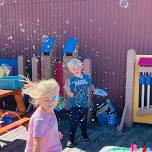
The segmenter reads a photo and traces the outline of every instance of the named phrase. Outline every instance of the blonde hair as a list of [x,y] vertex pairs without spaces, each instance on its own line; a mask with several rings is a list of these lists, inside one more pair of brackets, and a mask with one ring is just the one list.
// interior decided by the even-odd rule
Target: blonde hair
[[73,59],[71,59],[71,60],[67,62],[67,66],[69,70],[73,65],[78,65],[76,66],[82,67],[83,65],[81,61],[79,59],[75,58]]
[[32,104],[36,106],[37,107],[39,105],[40,101],[40,99],[48,95],[53,95],[53,93],[54,93],[60,89],[59,85],[56,80],[52,78],[47,80],[42,80],[39,82],[33,82],[31,81],[27,78],[25,78],[25,82],[28,83],[29,86],[25,88],[24,87],[22,92],[25,94],[30,96],[33,100],[32,99]]

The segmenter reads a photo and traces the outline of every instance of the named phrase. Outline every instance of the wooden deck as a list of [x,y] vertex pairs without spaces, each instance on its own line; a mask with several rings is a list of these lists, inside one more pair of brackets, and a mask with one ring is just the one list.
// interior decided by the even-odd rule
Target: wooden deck
[[[152,126],[146,125],[134,125],[134,127],[130,128],[126,128],[121,134],[116,131],[116,127],[100,126],[99,124],[95,123],[90,125],[88,129],[89,135],[91,139],[88,143],[83,141],[80,133],[80,129],[78,129],[78,132],[76,136],[76,143],[75,148],[69,149],[71,148],[66,148],[65,145],[67,141],[68,133],[67,126],[68,122],[66,121],[59,121],[59,126],[64,134],[64,138],[62,140],[63,148],[63,152],[91,152],[97,152],[101,150],[104,146],[117,146],[128,147],[133,143],[138,145],[138,147],[143,147],[148,145],[148,146],[152,147],[152,139],[151,141],[152,133]],[[1,147],[0,152],[24,152],[25,145],[27,136],[27,130],[22,125],[22,127],[0,136],[0,143]]]

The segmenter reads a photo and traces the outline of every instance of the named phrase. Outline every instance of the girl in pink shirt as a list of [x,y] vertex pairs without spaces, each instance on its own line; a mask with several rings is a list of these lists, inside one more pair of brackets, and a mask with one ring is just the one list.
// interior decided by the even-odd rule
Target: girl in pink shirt
[[62,135],[58,130],[58,126],[56,117],[53,109],[57,104],[57,102],[53,102],[54,96],[59,96],[59,88],[60,90],[58,83],[53,79],[45,80],[41,81],[38,83],[33,83],[26,79],[29,85],[30,86],[24,89],[23,88],[23,93],[29,95],[33,100],[33,104],[38,107],[37,109],[32,116],[29,123],[28,132],[28,136],[26,145],[25,152],[61,152],[62,150],[62,146],[60,141],[62,137]]

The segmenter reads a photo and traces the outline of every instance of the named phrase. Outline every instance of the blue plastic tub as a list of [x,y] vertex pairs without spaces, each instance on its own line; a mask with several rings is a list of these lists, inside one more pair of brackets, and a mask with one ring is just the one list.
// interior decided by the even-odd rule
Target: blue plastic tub
[[24,82],[23,81],[19,81],[25,79],[18,76],[6,76],[1,78],[0,79],[0,89],[7,90],[14,90],[22,88],[24,86]]
[[115,126],[116,124],[116,114],[109,114],[108,117],[108,125],[111,126]]
[[108,124],[108,114],[104,113],[100,113],[98,116],[98,122],[101,124]]

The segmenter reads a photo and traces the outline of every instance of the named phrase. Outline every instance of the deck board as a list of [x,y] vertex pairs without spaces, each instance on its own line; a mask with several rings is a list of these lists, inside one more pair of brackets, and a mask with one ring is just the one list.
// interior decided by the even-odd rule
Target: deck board
[[[100,125],[95,123],[89,126],[88,131],[90,138],[90,142],[85,142],[82,140],[80,128],[78,130],[76,136],[76,144],[74,148],[67,148],[65,147],[68,137],[68,129],[67,131],[68,126],[68,122],[67,121],[63,122],[59,122],[59,127],[64,135],[64,137],[62,140],[63,150],[64,148],[63,152],[96,152],[100,151],[103,147],[108,146],[117,146],[128,147],[133,143],[137,144],[138,146],[143,147],[149,144],[152,148],[152,139],[151,141],[152,131],[151,133],[152,126],[140,125],[133,125],[135,126],[131,128],[127,128],[121,133],[117,132],[116,127],[109,127],[105,125],[104,126],[100,126]],[[24,152],[26,141],[27,136],[27,132],[26,128],[22,126],[12,131],[1,136],[0,137],[0,143],[1,147],[0,152]]]

